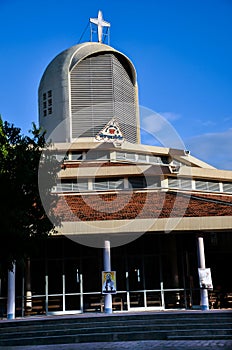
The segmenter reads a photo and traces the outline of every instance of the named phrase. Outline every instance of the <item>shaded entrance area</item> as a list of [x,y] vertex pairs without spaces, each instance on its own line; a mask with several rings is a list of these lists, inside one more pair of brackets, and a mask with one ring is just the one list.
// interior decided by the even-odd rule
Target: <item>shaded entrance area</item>
[[[112,268],[117,274],[117,292],[113,297],[113,312],[176,309],[198,309],[200,302],[200,296],[197,259],[196,236],[194,232],[186,234],[178,233],[166,235],[162,234],[146,234],[129,244],[111,249],[111,262]],[[101,273],[103,269],[103,249],[92,248],[78,244],[63,236],[57,236],[38,242],[36,249],[30,256],[30,269],[27,261],[16,266],[16,316],[52,314],[71,314],[87,312],[104,312],[104,296],[101,292]],[[214,290],[209,291],[210,308],[232,308],[232,282],[228,277],[225,268],[231,261],[231,245],[228,232],[215,234],[210,233],[204,234],[206,262],[207,267],[211,267]],[[7,280],[6,275],[2,274],[1,279],[1,294],[0,301],[2,318],[6,315],[6,290]]]

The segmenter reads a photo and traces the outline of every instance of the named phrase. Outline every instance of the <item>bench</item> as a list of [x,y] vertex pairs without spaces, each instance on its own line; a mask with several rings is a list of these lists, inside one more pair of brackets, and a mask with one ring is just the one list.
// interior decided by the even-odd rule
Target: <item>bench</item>
[[227,293],[225,297],[225,303],[227,308],[232,308],[232,293]]
[[218,307],[220,307],[220,305],[218,305],[218,300],[217,293],[215,292],[210,292],[208,293],[209,307],[210,309],[214,309]]
[[[89,301],[88,305],[85,309],[85,311],[90,312],[96,312],[98,311],[103,312],[104,310],[104,299],[102,296],[101,298],[97,297],[91,297]],[[112,300],[112,309],[115,311],[119,309],[121,311],[123,311],[123,301],[121,297],[113,297]]]
[[32,297],[31,299],[27,298],[27,303],[28,301],[30,306],[25,305],[25,314],[28,315],[44,314],[45,312],[45,299],[43,298],[34,298]]
[[122,310],[123,312],[123,301],[121,297],[113,297],[112,302],[112,307],[114,311],[115,309],[115,311],[118,309],[118,305],[121,312]]
[[[46,313],[45,302],[45,296],[44,298],[38,297],[32,297],[32,302],[31,306],[27,307],[25,307],[25,314],[28,315],[44,314]],[[62,299],[58,297],[49,297],[48,304],[48,312],[51,311],[58,311],[62,310]]]
[[150,307],[155,306],[161,306],[161,300],[159,296],[150,296],[152,297],[147,297],[147,304],[148,308],[150,305]]

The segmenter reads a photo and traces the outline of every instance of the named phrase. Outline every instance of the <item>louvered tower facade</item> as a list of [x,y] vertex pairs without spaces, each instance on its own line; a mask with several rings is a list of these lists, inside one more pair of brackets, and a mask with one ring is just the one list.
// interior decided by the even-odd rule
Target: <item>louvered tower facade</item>
[[94,138],[101,129],[113,118],[117,121],[126,141],[133,143],[140,143],[139,126],[139,118],[138,95],[136,76],[136,71],[131,61],[122,53],[105,44],[89,42],[74,46],[61,53],[49,64],[42,77],[39,88],[39,116],[40,126],[47,131],[47,137],[56,142],[73,142],[78,138],[82,137],[89,138]]

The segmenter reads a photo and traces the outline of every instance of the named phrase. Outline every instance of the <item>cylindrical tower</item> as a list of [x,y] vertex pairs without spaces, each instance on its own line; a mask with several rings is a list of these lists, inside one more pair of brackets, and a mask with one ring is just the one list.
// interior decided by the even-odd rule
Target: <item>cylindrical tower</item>
[[117,121],[126,141],[133,143],[140,143],[139,126],[139,117],[138,96],[136,76],[136,71],[131,61],[123,54],[109,46],[101,43],[88,42],[74,46],[61,53],[49,64],[42,77],[39,88],[39,118],[40,126],[44,128],[47,132],[47,138],[58,127],[57,131],[53,137],[53,141],[60,142],[74,142],[76,138],[83,137],[94,138],[101,129],[113,118]]

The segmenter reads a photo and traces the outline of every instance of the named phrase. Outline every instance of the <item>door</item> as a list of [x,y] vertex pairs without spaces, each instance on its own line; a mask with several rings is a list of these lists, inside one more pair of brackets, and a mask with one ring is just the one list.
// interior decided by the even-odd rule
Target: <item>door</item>
[[128,293],[128,309],[135,308],[162,308],[161,287],[161,282],[160,273],[161,269],[160,264],[160,259],[158,255],[156,256],[151,255],[149,256],[138,256],[128,256],[128,283],[127,287]]
[[144,304],[145,299],[144,292],[144,273],[143,258],[140,256],[128,256],[128,280],[127,289],[129,294],[128,303],[128,309],[133,308],[140,308],[145,306],[145,302]]

